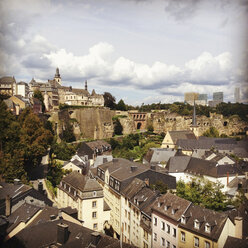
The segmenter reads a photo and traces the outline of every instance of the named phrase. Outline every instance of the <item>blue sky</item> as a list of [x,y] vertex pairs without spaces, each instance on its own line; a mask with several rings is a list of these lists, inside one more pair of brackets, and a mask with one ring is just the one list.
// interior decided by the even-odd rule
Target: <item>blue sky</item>
[[243,96],[247,90],[245,72],[246,66],[245,61],[247,53],[247,18],[248,2],[244,0],[233,1],[229,0],[136,0],[73,0],[69,1],[61,0],[2,0],[0,4],[0,75],[14,75],[17,81],[23,80],[29,82],[33,76],[36,80],[45,81],[54,77],[56,66],[60,68],[63,84],[82,88],[86,79],[90,90],[95,89],[97,93],[111,92],[118,100],[122,98],[126,103],[135,105],[143,103],[183,101],[184,92],[195,91],[208,94],[211,100],[213,91],[224,91],[225,101],[233,101],[234,88],[241,85]]

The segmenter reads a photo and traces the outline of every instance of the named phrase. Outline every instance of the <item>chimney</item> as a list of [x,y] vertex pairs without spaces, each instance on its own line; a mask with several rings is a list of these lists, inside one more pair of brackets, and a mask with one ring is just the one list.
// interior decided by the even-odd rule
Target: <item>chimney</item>
[[235,237],[241,239],[242,239],[243,233],[243,218],[238,216],[237,217],[236,216],[234,220],[235,226]]
[[100,233],[96,232],[92,232],[94,233],[91,233],[91,244],[96,247],[101,237]]
[[107,162],[107,157],[103,157],[103,163],[107,163],[108,161]]
[[149,185],[149,178],[145,178],[144,182],[145,182],[148,187]]
[[68,225],[63,223],[59,223],[57,226],[57,243],[61,244],[61,245],[65,244],[68,239],[69,235]]
[[10,216],[11,214],[11,199],[9,195],[6,196],[5,205],[6,203],[5,208],[5,213],[6,217]]
[[50,220],[55,220],[56,219],[56,215],[50,215]]
[[137,170],[137,166],[131,166],[131,172],[133,172]]
[[14,179],[14,185],[19,185],[20,184],[20,180],[18,179]]
[[38,191],[43,194],[43,185],[42,181],[39,181],[38,186]]
[[151,164],[150,169],[156,171],[156,165],[152,165]]
[[229,172],[227,172],[227,186],[229,183]]

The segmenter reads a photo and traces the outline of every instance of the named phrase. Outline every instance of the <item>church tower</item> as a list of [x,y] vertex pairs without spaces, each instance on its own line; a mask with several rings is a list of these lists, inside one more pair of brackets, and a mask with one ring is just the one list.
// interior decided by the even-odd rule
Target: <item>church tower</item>
[[87,83],[87,79],[85,82],[85,90],[87,91],[88,90]]
[[59,72],[59,68],[56,68],[56,73],[54,77],[54,79],[60,86],[62,82],[61,81],[60,73]]
[[194,101],[193,114],[192,119],[192,123],[190,128],[193,132],[197,138],[199,135],[199,126],[197,125],[196,116],[196,112],[195,99]]

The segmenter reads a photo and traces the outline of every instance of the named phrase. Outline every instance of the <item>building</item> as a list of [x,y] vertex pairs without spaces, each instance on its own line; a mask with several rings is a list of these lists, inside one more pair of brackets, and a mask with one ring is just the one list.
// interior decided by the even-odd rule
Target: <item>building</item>
[[152,246],[153,248],[168,247],[174,248],[178,247],[178,226],[180,222],[182,216],[191,204],[191,202],[170,193],[160,196],[154,203],[152,207],[152,225],[153,235]]
[[80,172],[78,173],[82,174],[86,175],[88,171],[90,164],[89,159],[88,161],[88,156],[86,155],[82,157],[81,157],[76,154],[76,155],[73,156],[70,161],[64,163],[63,167],[61,167],[65,170],[74,171]]
[[105,141],[103,140],[99,140],[95,141],[89,142],[84,142],[82,143],[77,151],[77,155],[81,157],[87,155],[90,162],[90,165],[93,165],[94,161],[95,161],[97,156],[107,155],[111,155],[112,154],[111,145]]
[[110,209],[108,205],[105,201],[103,197],[103,189],[96,180],[83,175],[75,171],[64,177],[58,186],[57,195],[57,201],[60,208],[70,207],[74,208],[78,210],[78,219],[83,221],[83,226],[92,229],[96,231],[103,231],[105,226],[109,222],[110,216]]
[[[24,248],[61,247],[86,248],[86,247],[93,248],[101,248],[105,247],[112,248],[120,248],[120,241],[104,234],[99,232],[94,231],[72,221],[61,218],[42,221],[38,222],[36,225],[32,225],[25,228],[3,245],[7,248],[14,247]],[[122,246],[124,248],[135,248],[135,246],[128,244],[123,243]]]
[[161,146],[161,148],[175,148],[176,146],[177,141],[183,139],[195,141],[197,139],[193,131],[188,130],[184,130],[182,131],[168,131],[165,136]]
[[223,96],[223,92],[214,92],[213,95],[213,101],[223,102],[223,98],[224,100]]
[[178,247],[183,248],[193,247],[206,248],[223,248],[224,245],[228,236],[235,237],[235,229],[240,227],[235,223],[233,223],[227,214],[218,212],[212,210],[206,209],[202,207],[191,204],[184,214],[181,215],[180,222],[178,226]]
[[20,82],[16,84],[16,95],[20,95],[25,98],[28,98],[29,92],[29,87],[27,83],[23,82]]
[[16,93],[16,81],[14,77],[6,77],[8,76],[0,78],[0,94],[11,96],[15,95]]
[[234,96],[234,102],[236,103],[240,103],[241,102],[240,93],[240,89],[238,86],[236,89],[235,87]]
[[[128,185],[130,185],[135,178],[145,181],[149,185],[155,185],[159,181],[167,185],[171,189],[175,189],[176,185],[176,181],[174,177],[168,175],[163,172],[158,171],[159,167],[153,166],[152,169],[148,166],[138,163],[133,162],[125,159],[117,158],[119,159],[114,158],[111,162],[105,163],[97,167],[97,178],[99,182],[103,186],[104,192],[104,197],[111,209],[110,224],[113,228],[117,237],[121,235],[121,231],[123,215],[122,204],[122,195],[125,197],[123,193]],[[131,236],[125,236],[131,242],[137,242],[134,240],[130,240]],[[133,189],[136,193],[136,189],[134,186]]]

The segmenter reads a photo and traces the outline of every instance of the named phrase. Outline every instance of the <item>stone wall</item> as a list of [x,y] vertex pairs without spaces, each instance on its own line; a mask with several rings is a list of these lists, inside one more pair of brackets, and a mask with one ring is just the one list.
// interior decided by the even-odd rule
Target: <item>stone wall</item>
[[115,114],[115,112],[108,109],[98,108],[84,108],[82,109],[68,109],[57,112],[52,112],[49,120],[53,122],[57,135],[61,134],[63,129],[70,123],[73,125],[74,133],[77,140],[81,138],[98,139],[110,138],[113,134],[113,123],[112,118]]

